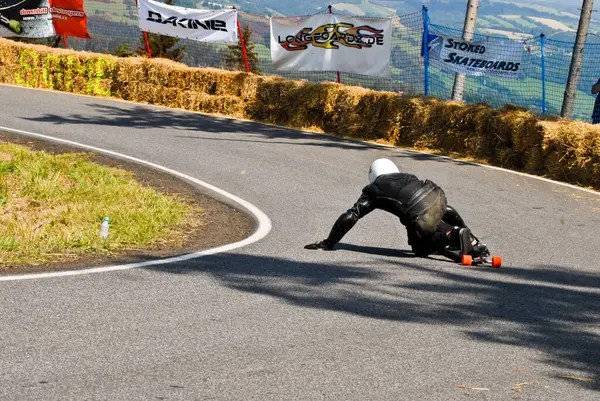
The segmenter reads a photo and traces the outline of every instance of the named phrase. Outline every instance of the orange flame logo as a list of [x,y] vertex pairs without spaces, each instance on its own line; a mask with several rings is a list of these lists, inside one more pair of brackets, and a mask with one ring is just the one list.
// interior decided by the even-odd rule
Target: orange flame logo
[[323,25],[313,30],[310,28],[304,28],[298,32],[295,36],[290,35],[283,38],[279,37],[278,40],[281,46],[288,51],[299,51],[307,49],[309,45],[327,49],[338,49],[340,45],[359,49],[364,48],[370,48],[375,45],[383,45],[384,31],[376,29],[366,25],[356,27],[352,24],[344,23],[330,24]]

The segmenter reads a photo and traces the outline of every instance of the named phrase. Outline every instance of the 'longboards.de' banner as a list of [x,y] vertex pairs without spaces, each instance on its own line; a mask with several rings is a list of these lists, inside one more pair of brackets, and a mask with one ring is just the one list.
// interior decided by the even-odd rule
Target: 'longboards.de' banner
[[207,42],[214,42],[234,44],[238,43],[237,18],[237,9],[219,11],[194,9],[167,5],[150,0],[139,0],[138,5],[140,30],[168,36]]
[[306,17],[271,18],[271,56],[273,65],[280,71],[336,71],[375,76],[390,76],[389,62],[391,53],[392,21],[390,18],[367,18],[330,14],[320,14]]

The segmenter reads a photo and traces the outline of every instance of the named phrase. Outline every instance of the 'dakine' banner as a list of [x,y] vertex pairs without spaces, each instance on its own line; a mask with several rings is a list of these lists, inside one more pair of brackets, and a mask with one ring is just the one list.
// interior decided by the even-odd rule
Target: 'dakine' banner
[[150,0],[138,0],[139,24],[141,30],[167,36],[210,42],[227,43],[231,44],[238,43],[237,16],[237,9],[219,11],[194,9],[167,5]]
[[306,17],[289,17],[281,18],[275,17],[270,19],[271,31],[271,51],[272,63],[279,71],[336,71],[376,76],[390,76],[389,62],[391,53],[392,20],[388,18],[367,18],[330,14],[320,14]]
[[478,41],[468,42],[458,37],[438,36],[429,42],[429,55],[430,65],[463,74],[480,76],[484,75],[516,79],[522,78],[521,70],[523,54],[523,44],[512,40],[500,41]]
[[49,0],[0,0],[0,37],[9,37],[40,38],[49,37],[55,34],[51,16]]

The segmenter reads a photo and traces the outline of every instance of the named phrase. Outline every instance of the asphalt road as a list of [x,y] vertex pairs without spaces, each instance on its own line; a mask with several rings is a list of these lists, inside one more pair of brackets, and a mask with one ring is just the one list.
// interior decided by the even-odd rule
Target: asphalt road
[[[234,251],[183,262],[105,273],[0,283],[0,400],[431,400],[595,400],[600,398],[600,279],[598,272],[600,196],[528,177],[428,155],[257,124],[103,99],[0,86],[0,125],[70,140],[147,160],[213,184],[252,203],[270,217],[273,229],[265,239]],[[302,245],[325,237],[337,216],[353,204],[367,180],[368,165],[377,157],[390,157],[402,169],[438,183],[478,236],[505,260],[503,269],[463,267],[441,259],[415,259],[408,251],[404,229],[392,216],[376,211],[359,222],[335,252],[306,251]],[[592,379],[590,383],[562,376]]]

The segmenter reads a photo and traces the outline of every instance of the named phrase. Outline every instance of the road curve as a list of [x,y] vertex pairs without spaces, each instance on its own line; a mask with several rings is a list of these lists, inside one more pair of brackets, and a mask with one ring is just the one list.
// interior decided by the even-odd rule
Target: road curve
[[233,250],[256,242],[268,235],[272,226],[270,219],[259,209],[247,202],[210,184],[160,165],[122,154],[67,140],[15,129],[0,126],[0,133],[4,132],[54,143],[58,143],[87,151],[93,152],[139,164],[155,170],[159,170],[172,175],[193,184],[206,194],[218,199],[232,207],[241,210],[252,218],[256,224],[253,231],[248,237],[234,243],[227,244],[214,248],[206,249],[178,256],[125,264],[115,264],[101,267],[77,269],[67,269],[60,271],[42,273],[20,274],[9,274],[0,276],[0,281],[32,280],[36,279],[61,277],[86,274],[99,273],[136,268],[144,268],[160,264],[177,263],[204,256],[211,255]]
[[[429,155],[252,123],[130,103],[0,85],[1,126],[78,142],[151,162],[214,185],[254,205],[271,217],[272,232],[259,242],[228,252],[175,263],[99,274],[0,283],[0,400],[153,400],[240,399],[249,400],[322,400],[475,399],[592,400],[600,395],[600,283],[596,253],[600,246],[596,228],[600,220],[600,195],[524,176]],[[438,182],[478,236],[505,260],[503,269],[464,268],[440,259],[417,259],[410,255],[402,227],[382,211],[373,213],[358,223],[335,252],[304,251],[303,244],[325,237],[335,218],[355,201],[367,178],[368,165],[377,157],[390,157],[401,169]]]

